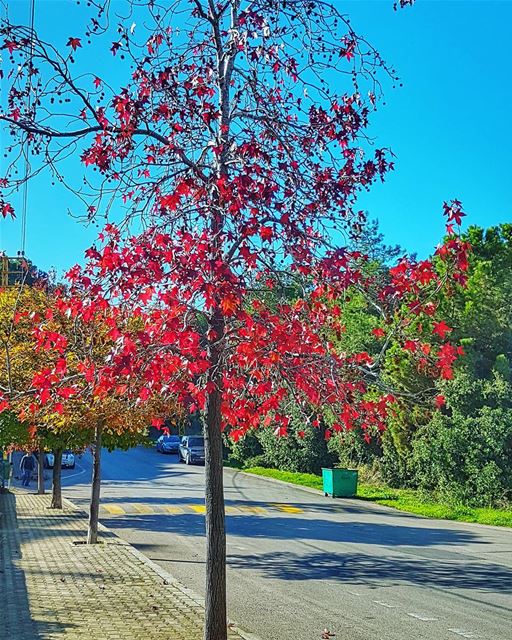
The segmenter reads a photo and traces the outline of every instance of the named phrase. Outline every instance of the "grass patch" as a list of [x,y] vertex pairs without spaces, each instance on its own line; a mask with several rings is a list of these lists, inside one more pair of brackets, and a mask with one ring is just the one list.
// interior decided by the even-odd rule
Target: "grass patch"
[[[429,500],[418,491],[403,489],[395,489],[374,485],[360,484],[358,487],[357,498],[369,501],[426,517],[507,527],[512,527],[512,510],[504,510],[489,508],[475,508],[462,505],[450,505]],[[313,474],[282,471],[260,467],[247,468],[243,471],[252,474],[276,479],[294,484],[319,490],[323,490],[321,477]]]

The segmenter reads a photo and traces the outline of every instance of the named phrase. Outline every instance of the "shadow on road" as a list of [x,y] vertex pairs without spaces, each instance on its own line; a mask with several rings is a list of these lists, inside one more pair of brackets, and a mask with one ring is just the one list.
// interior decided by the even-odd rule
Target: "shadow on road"
[[[266,515],[227,515],[227,533],[235,536],[281,540],[310,540],[375,545],[391,547],[417,547],[441,545],[462,545],[472,543],[486,543],[471,531],[394,525],[383,523],[375,523],[341,522],[316,518],[300,518],[275,515],[270,516]],[[204,517],[191,513],[166,516],[162,514],[118,516],[107,520],[110,529],[132,529],[168,532],[185,536],[203,536],[205,531]],[[175,506],[191,500],[173,500]]]
[[353,584],[383,586],[410,584],[429,587],[466,589],[507,594],[512,594],[512,571],[503,566],[493,564],[464,562],[464,564],[422,559],[415,560],[397,557],[377,557],[364,554],[343,554],[315,553],[299,556],[288,551],[258,555],[230,555],[229,566],[234,569],[243,569],[255,570],[266,578],[297,581],[306,580],[330,580],[341,581]]

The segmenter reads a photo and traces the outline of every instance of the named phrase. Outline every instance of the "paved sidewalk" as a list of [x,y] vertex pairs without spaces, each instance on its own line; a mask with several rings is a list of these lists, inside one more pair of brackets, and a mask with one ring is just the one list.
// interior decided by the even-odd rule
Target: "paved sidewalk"
[[[73,640],[198,640],[202,639],[203,606],[197,597],[132,547],[107,530],[101,532],[102,544],[91,546],[83,544],[87,523],[83,513],[72,509],[69,505],[62,511],[49,510],[50,497],[18,492],[14,494],[0,494],[0,639],[5,640]],[[240,640],[241,636],[230,630],[229,640]]]

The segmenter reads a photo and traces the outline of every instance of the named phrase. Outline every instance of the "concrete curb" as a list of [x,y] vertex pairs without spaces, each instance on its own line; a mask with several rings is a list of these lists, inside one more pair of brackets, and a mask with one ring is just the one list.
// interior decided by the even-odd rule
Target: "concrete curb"
[[[333,498],[325,496],[324,492],[313,488],[284,481],[274,478],[246,472],[242,470],[230,467],[224,467],[225,470],[229,470],[234,475],[241,474],[246,477],[257,478],[271,483],[289,487],[325,498],[325,500],[331,502]],[[359,498],[334,498],[337,501],[341,504],[344,502],[351,504],[363,505],[367,507],[369,511],[374,510],[398,515],[422,518],[428,520],[433,520],[433,518],[400,510]],[[477,523],[459,523],[462,524],[479,524]],[[490,526],[488,525],[477,525],[480,526]]]
[[[358,498],[336,498],[336,500],[342,501],[346,501],[360,505],[365,505],[370,510],[381,511],[392,515],[417,518],[433,522],[453,523],[458,526],[473,527],[497,530],[502,532],[510,530],[510,527],[485,524],[481,523],[435,518],[398,509],[389,506]],[[242,470],[231,467],[223,467],[234,475],[241,474],[246,477],[257,478],[275,484],[287,486],[302,491],[319,496],[325,497],[322,491],[312,488],[284,481],[274,478],[246,472]],[[332,498],[326,498],[326,500],[332,500]]]
[[[127,548],[131,554],[165,581],[176,586],[186,595],[198,605],[204,609],[205,603],[204,599],[189,588],[185,586],[169,573],[133,546],[100,522],[98,524],[99,530],[119,540],[121,545]],[[229,630],[239,635],[242,640],[261,640],[259,637],[240,628],[239,624],[228,619],[228,624]],[[65,502],[72,510],[79,513],[86,519],[89,514],[67,498],[63,497],[63,506]]]

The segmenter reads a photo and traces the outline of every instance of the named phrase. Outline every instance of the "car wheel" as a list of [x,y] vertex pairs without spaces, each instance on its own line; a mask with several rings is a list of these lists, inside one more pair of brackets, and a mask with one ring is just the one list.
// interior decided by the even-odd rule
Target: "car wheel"
[[70,467],[71,469],[75,469],[75,463],[73,463]]

